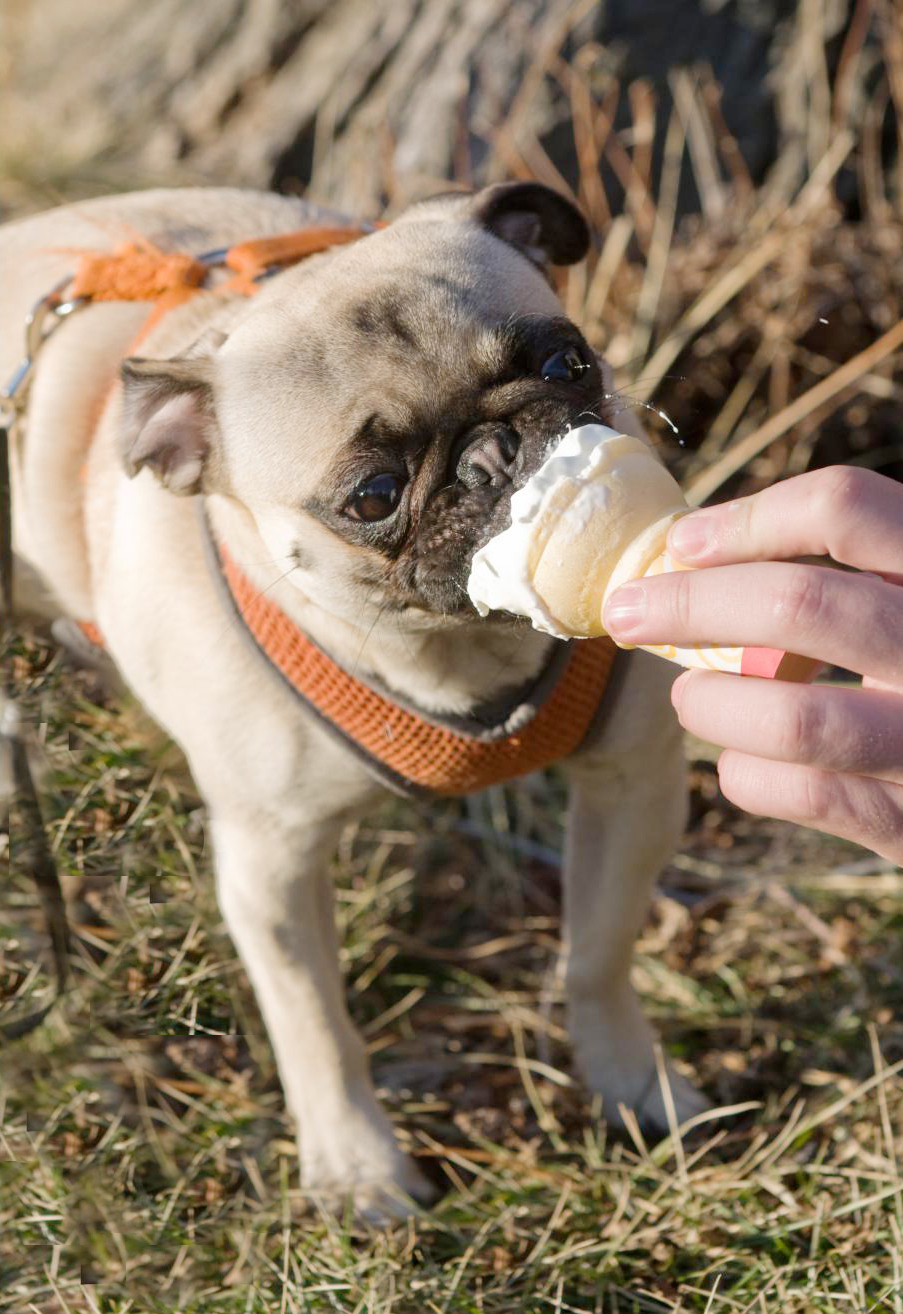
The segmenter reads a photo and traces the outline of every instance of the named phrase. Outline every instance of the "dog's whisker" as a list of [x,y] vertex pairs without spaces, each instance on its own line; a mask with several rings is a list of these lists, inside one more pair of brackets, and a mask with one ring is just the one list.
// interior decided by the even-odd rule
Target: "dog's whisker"
[[[629,397],[623,390],[603,393],[600,402],[613,402],[619,404],[619,410],[626,410],[642,407],[652,412],[661,418],[670,428],[680,444],[683,445],[685,441],[677,426],[665,411],[643,400]],[[575,415],[574,420],[587,416],[602,424],[607,422],[595,411],[588,408]],[[574,427],[572,421],[569,427]]]
[[282,561],[291,561],[294,563],[292,569],[297,568],[297,563],[292,553],[288,553],[277,557],[270,556],[266,558],[258,559],[244,558],[246,564],[264,569],[270,567],[278,567]]
[[[365,649],[371,637],[376,626],[382,617],[388,605],[387,600],[378,609],[376,615],[364,635],[359,649],[354,660],[351,664],[349,670],[349,674],[353,675],[359,670]],[[376,590],[374,588],[369,596]]]
[[631,409],[642,407],[654,413],[668,425],[681,445],[686,441],[681,434],[677,426],[665,411],[643,400],[627,398],[612,393],[611,397],[623,403],[621,409]]
[[[297,566],[292,566],[290,569],[282,574],[265,587],[260,590],[259,596],[264,596],[273,588],[293,573]],[[238,607],[238,615],[243,623],[248,623],[248,607],[243,608]],[[228,617],[220,633],[220,638],[228,633],[229,629]],[[276,564],[271,559],[269,563],[257,563],[260,564]]]
[[634,389],[651,381],[658,383],[667,380],[685,382],[688,376],[680,375],[651,375],[649,376],[640,376],[637,378],[617,389],[618,394],[628,394]]
[[298,569],[298,565],[294,564],[287,570],[280,575],[269,584],[260,590],[261,596],[264,596]]

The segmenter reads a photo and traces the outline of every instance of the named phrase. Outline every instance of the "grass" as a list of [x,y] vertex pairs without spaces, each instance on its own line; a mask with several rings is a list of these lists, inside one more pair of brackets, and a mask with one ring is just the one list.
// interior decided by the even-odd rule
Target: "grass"
[[[2,1050],[0,1146],[0,1310],[138,1312],[469,1311],[855,1311],[903,1309],[903,1085],[903,983],[898,950],[903,917],[903,876],[848,845],[734,814],[716,795],[712,766],[698,745],[691,763],[694,819],[681,854],[666,872],[638,951],[635,979],[672,1052],[696,1071],[720,1110],[681,1138],[613,1137],[571,1073],[557,979],[560,785],[534,782],[440,809],[427,830],[416,811],[396,804],[345,834],[336,865],[350,1007],[369,1044],[381,1093],[410,1148],[448,1187],[433,1212],[386,1233],[368,1233],[310,1210],[297,1188],[295,1150],[264,1031],[212,900],[198,801],[176,759],[160,752],[134,714],[101,700],[90,676],[66,669],[52,649],[31,641],[14,655],[31,711],[43,719],[43,755],[55,787],[45,795],[77,937],[73,990],[40,1031]],[[3,892],[0,982],[18,1011],[45,998],[43,932],[32,889],[13,871]]]
[[[738,814],[719,797],[711,749],[688,744],[693,813],[682,849],[664,875],[638,948],[634,978],[671,1054],[700,1080],[718,1106],[708,1121],[652,1144],[635,1131],[617,1139],[572,1075],[557,972],[562,787],[554,776],[423,813],[395,804],[345,834],[335,864],[350,1007],[369,1044],[380,1092],[408,1147],[448,1190],[434,1210],[390,1231],[370,1233],[313,1211],[298,1191],[296,1153],[266,1035],[215,906],[199,801],[176,754],[125,707],[32,634],[9,651],[39,745],[45,806],[75,932],[72,988],[42,1029],[0,1051],[0,1312],[115,1314],[345,1312],[357,1314],[744,1314],[903,1312],[903,968],[903,873],[842,842]],[[814,117],[786,147],[772,181],[754,190],[719,115],[717,91],[705,70],[675,74],[662,180],[654,193],[646,141],[660,111],[647,87],[627,88],[636,131],[612,131],[616,84],[588,89],[550,49],[540,56],[528,89],[568,103],[581,169],[576,191],[601,241],[562,287],[568,309],[619,368],[624,394],[668,412],[687,445],[677,452],[653,415],[651,421],[684,483],[721,496],[840,458],[899,473],[900,360],[875,353],[837,374],[903,319],[902,220],[875,136],[857,130],[856,70],[868,26],[858,21],[841,51],[826,122]],[[44,1001],[51,991],[46,938],[32,887],[11,869],[0,890],[0,1020]],[[525,97],[490,135],[496,171],[561,181],[528,129]],[[689,158],[699,185],[702,217],[676,220],[676,176]],[[625,210],[612,219],[596,176],[603,156],[626,186]],[[861,218],[849,221],[833,190],[841,171],[861,179]],[[867,95],[880,102],[876,62],[894,29],[886,17],[875,27]],[[60,182],[78,195],[85,179]]]

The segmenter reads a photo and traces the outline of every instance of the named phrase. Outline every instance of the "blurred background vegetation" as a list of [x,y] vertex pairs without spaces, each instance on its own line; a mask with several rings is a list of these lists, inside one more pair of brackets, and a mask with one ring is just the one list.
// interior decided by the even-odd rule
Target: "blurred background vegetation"
[[[903,274],[903,11],[895,0],[241,0],[6,0],[0,180],[7,215],[99,192],[162,184],[225,183],[297,192],[369,218],[398,212],[406,203],[452,184],[471,187],[507,177],[535,177],[570,193],[583,205],[596,235],[592,255],[566,282],[567,307],[612,361],[625,391],[668,412],[686,447],[667,456],[690,484],[740,439],[746,443],[697,486],[697,496],[738,487],[737,461],[747,486],[836,460],[853,460],[901,477],[899,351],[864,360],[844,386],[811,391],[900,321]],[[785,413],[790,401],[805,395],[802,412]]]
[[[308,1211],[296,1187],[294,1148],[267,1040],[215,908],[197,796],[173,751],[36,633],[16,644],[12,659],[45,756],[45,805],[76,935],[72,990],[41,1031],[0,1051],[0,1309],[15,1314],[340,1311],[404,1314],[689,1314],[903,1311],[903,970],[903,874],[846,843],[736,813],[719,795],[711,747],[689,745],[692,812],[683,847],[665,873],[638,950],[636,981],[671,1050],[725,1111],[684,1143],[612,1139],[572,1076],[556,973],[561,782],[532,780],[422,814],[396,804],[346,834],[335,866],[350,1005],[367,1038],[384,1099],[409,1146],[450,1190],[430,1216],[375,1238]],[[137,187],[206,183],[273,187],[375,218],[433,191],[509,178],[539,178],[577,198],[595,232],[590,259],[561,280],[567,309],[615,366],[619,389],[650,411],[648,426],[693,498],[723,497],[820,464],[851,460],[903,478],[901,433],[903,254],[903,9],[897,0],[78,0],[6,0],[3,7],[0,210],[7,219],[66,200]],[[49,995],[47,941],[33,889],[13,870],[0,883],[0,1001],[15,1016]]]

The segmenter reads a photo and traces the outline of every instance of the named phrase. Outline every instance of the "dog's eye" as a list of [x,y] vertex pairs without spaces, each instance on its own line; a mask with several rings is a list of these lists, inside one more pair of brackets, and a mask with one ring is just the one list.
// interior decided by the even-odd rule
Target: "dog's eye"
[[371,478],[356,489],[345,508],[346,514],[354,519],[366,522],[373,522],[388,518],[394,511],[399,503],[405,480],[396,474],[383,473]]
[[557,352],[545,361],[541,368],[541,377],[547,381],[575,381],[581,378],[591,367],[578,347],[572,346]]

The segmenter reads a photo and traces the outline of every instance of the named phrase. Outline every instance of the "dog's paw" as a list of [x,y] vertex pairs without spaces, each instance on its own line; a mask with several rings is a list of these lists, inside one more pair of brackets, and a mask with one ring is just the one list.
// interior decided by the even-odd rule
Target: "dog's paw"
[[666,1061],[661,1076],[655,1055],[656,1037],[642,1013],[632,990],[619,998],[617,1008],[609,1001],[606,1007],[584,1005],[571,1010],[571,1033],[578,1065],[589,1088],[602,1097],[604,1118],[613,1126],[624,1127],[621,1106],[632,1110],[643,1130],[655,1134],[667,1134],[671,1127],[668,1104],[672,1106],[674,1119],[678,1126],[711,1107],[706,1097]]
[[410,1157],[399,1155],[390,1174],[370,1179],[351,1173],[347,1180],[320,1183],[302,1178],[302,1186],[312,1204],[344,1217],[349,1209],[355,1221],[374,1228],[384,1228],[413,1216],[438,1199],[439,1191],[420,1171]]
[[665,1070],[668,1096],[656,1065],[652,1064],[627,1082],[623,1079],[602,1083],[602,1089],[596,1088],[603,1099],[603,1112],[607,1122],[614,1127],[623,1128],[624,1120],[621,1108],[632,1109],[643,1132],[665,1136],[671,1129],[672,1116],[669,1112],[668,1103],[672,1106],[674,1123],[678,1126],[713,1107],[707,1097],[668,1063]]
[[604,1118],[612,1127],[623,1128],[625,1124],[622,1108],[632,1110],[643,1132],[665,1136],[671,1129],[672,1119],[678,1126],[712,1107],[706,1096],[667,1062],[661,1075],[650,1045],[650,1051],[638,1062],[635,1054],[633,1063],[620,1062],[615,1058],[603,1067],[587,1064],[585,1060],[581,1065],[587,1084],[594,1093],[602,1097]]

